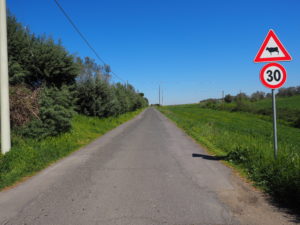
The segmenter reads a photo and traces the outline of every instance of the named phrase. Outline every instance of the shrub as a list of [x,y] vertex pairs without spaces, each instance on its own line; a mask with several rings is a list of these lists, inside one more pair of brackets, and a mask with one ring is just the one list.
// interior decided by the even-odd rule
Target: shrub
[[114,99],[113,92],[108,83],[100,79],[93,79],[91,78],[84,81],[79,82],[76,87],[77,107],[77,111],[88,116],[107,117],[116,114],[114,111],[115,110],[113,106],[117,104],[116,99]]
[[23,85],[19,85],[17,86],[11,86],[10,89],[10,115],[11,123],[12,127],[16,127],[24,125],[29,122],[34,118],[39,118],[39,105],[38,103],[39,89],[33,91],[27,88]]
[[39,101],[40,109],[39,118],[34,120],[21,130],[21,132],[24,136],[34,138],[44,138],[48,136],[55,136],[61,133],[69,131],[71,127],[71,119],[74,113],[73,96],[68,87],[64,86],[60,89],[55,87],[49,88],[42,88],[41,95]]
[[205,108],[216,109],[218,108],[218,100],[216,99],[207,99],[207,100],[200,102],[202,103],[201,106]]
[[266,95],[264,92],[258,91],[254,93],[253,93],[250,98],[251,101],[253,102],[264,99]]
[[295,121],[294,126],[295,127],[300,128],[300,115],[298,115],[298,119]]
[[225,102],[227,103],[231,103],[234,99],[234,97],[229,94],[227,94],[224,99]]

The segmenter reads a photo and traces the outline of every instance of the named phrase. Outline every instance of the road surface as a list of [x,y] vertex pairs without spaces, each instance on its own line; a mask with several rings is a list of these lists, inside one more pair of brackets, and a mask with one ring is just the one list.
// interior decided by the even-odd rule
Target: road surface
[[197,144],[154,108],[149,108],[137,117],[108,133],[94,142],[55,164],[23,183],[0,193],[0,223],[4,225],[61,225],[87,225],[91,224],[118,225],[158,225],[162,224],[183,225],[260,224],[292,224],[292,219],[284,217],[284,214],[268,205],[264,197],[235,175],[230,168],[225,166],[215,158],[210,156]]

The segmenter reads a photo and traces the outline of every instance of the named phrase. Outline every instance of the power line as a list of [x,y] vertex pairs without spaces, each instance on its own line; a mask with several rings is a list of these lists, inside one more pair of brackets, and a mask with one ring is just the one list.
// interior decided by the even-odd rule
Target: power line
[[[107,64],[100,56],[87,39],[75,24],[71,18],[66,12],[64,9],[57,0],[54,0],[57,6],[61,11],[67,19],[74,29],[79,35],[86,44],[92,51],[99,60],[105,65]],[[115,72],[111,71],[111,72],[115,77],[124,82],[125,82],[125,80],[118,76]]]

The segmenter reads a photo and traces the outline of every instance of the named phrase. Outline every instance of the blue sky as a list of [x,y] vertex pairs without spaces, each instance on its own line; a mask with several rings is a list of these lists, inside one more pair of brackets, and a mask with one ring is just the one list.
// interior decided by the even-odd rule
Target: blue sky
[[[255,91],[260,90],[266,92],[270,91],[259,82],[259,71],[265,63],[253,63],[253,60],[269,29],[273,29],[276,33],[293,58],[292,62],[282,62],[287,71],[288,77],[284,87],[300,85],[300,0],[253,0],[249,1],[241,0],[214,1],[188,0],[88,0],[82,1],[58,0],[103,59],[110,65],[115,73],[135,86],[139,91],[144,92],[150,103],[158,103],[158,88],[160,84],[164,91],[164,104],[172,104],[193,103],[206,98],[220,98],[223,90],[227,93],[236,94],[241,91],[250,94]],[[9,9],[23,24],[28,26],[35,34],[46,34],[51,36],[55,39],[61,39],[65,47],[71,52],[83,57],[88,56],[96,58],[91,51],[80,38],[56,6],[53,0],[7,0],[7,5]]]

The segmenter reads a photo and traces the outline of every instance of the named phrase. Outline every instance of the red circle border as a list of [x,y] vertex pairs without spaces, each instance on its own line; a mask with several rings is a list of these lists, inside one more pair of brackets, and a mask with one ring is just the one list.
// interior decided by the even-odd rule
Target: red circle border
[[[268,88],[274,89],[279,88],[285,83],[287,78],[287,74],[285,68],[281,65],[277,63],[270,63],[266,65],[261,69],[260,74],[260,79],[262,83],[262,84]],[[275,66],[279,68],[283,73],[283,78],[281,82],[279,84],[275,85],[271,85],[267,83],[264,79],[264,72],[270,67],[272,66]]]

